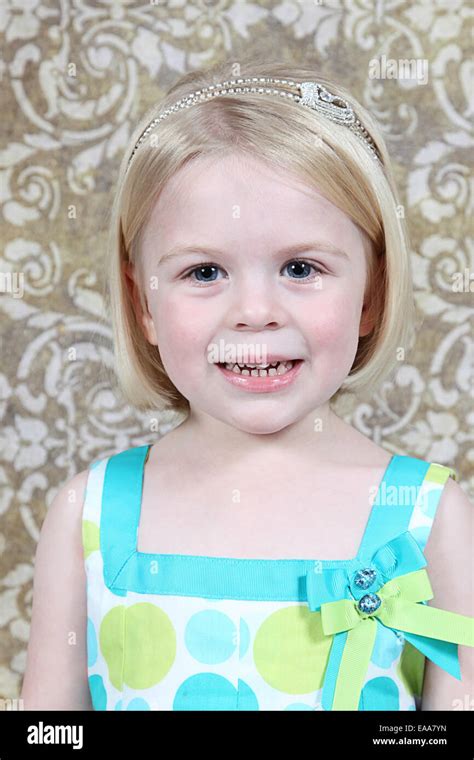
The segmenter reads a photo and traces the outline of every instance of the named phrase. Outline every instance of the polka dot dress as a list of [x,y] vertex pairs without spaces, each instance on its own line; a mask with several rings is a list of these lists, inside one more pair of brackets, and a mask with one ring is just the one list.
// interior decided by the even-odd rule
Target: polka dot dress
[[[89,684],[94,710],[333,710],[334,694],[341,663],[341,654],[347,633],[325,635],[320,605],[326,600],[354,597],[349,579],[371,567],[380,569],[379,550],[401,535],[412,540],[420,554],[425,547],[444,484],[453,470],[410,457],[392,456],[378,490],[357,557],[352,560],[281,559],[240,559],[174,554],[149,554],[136,551],[144,465],[149,446],[142,446],[97,461],[90,465],[83,514],[83,543],[87,585],[87,644]],[[416,710],[421,696],[425,659],[416,638],[378,622],[370,658],[358,696],[358,710]],[[400,503],[400,483],[415,486],[407,503]],[[390,504],[390,490],[395,487],[395,504]]]

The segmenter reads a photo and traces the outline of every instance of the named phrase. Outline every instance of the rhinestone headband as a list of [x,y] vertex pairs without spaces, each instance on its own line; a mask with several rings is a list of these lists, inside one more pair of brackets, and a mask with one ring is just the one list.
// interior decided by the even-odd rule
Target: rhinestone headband
[[[182,98],[164,111],[147,126],[138,139],[131,154],[127,166],[127,170],[140,145],[154,128],[158,124],[171,113],[191,106],[196,103],[206,101],[218,96],[237,93],[265,94],[275,95],[283,97],[310,108],[322,114],[333,122],[346,126],[361,139],[372,157],[377,161],[381,161],[376,145],[348,102],[337,95],[330,93],[322,84],[312,81],[299,83],[292,80],[261,77],[230,80],[200,89]],[[263,85],[276,84],[279,88],[271,88]],[[294,88],[296,92],[284,88]]]

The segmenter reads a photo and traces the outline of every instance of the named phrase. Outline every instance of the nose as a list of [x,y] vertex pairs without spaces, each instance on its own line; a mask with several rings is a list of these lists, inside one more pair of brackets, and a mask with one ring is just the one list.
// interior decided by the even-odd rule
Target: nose
[[254,278],[252,282],[243,283],[236,291],[234,304],[231,308],[231,321],[235,329],[246,329],[261,330],[265,328],[276,328],[283,323],[283,307],[272,287],[264,278],[257,283]]

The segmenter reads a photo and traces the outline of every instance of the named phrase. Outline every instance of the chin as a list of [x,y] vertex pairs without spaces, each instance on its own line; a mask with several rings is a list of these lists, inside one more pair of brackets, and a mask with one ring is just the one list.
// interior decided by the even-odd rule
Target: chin
[[248,417],[244,415],[227,420],[228,424],[242,432],[257,435],[269,435],[277,433],[293,423],[297,420],[296,416],[293,418],[287,418],[278,420],[275,415],[268,416],[268,413],[264,415],[254,414]]

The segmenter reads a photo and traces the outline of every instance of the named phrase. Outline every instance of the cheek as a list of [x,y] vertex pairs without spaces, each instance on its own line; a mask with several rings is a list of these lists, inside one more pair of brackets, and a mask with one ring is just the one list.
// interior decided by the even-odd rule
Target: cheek
[[327,348],[334,352],[341,352],[352,351],[358,340],[360,313],[361,306],[356,298],[348,293],[337,294],[333,292],[326,294],[314,302],[310,312],[305,320],[305,324],[309,325],[309,334],[311,343],[316,349]]
[[193,342],[202,331],[197,318],[196,311],[191,302],[176,298],[160,298],[153,316],[157,330],[159,346],[174,346],[179,353],[183,346],[187,346]]
[[203,318],[204,310],[197,309],[193,299],[185,299],[181,297],[167,297],[163,296],[159,301],[153,311],[153,317],[156,329],[161,358],[166,371],[176,386],[188,393],[202,373],[202,361],[207,355],[208,336],[212,327]]

